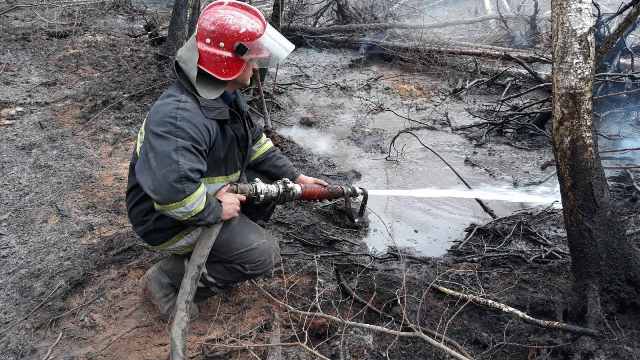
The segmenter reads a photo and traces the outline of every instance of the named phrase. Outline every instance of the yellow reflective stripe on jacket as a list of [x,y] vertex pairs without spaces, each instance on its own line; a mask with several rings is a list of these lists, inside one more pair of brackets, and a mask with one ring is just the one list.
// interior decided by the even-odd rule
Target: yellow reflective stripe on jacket
[[136,153],[138,157],[140,156],[140,152],[142,144],[144,140],[145,132],[144,127],[145,129],[145,125],[148,115],[146,116],[144,120],[140,129],[137,136],[136,149]]
[[210,194],[214,194],[223,186],[228,183],[233,182],[238,180],[240,176],[240,171],[238,171],[229,175],[210,177],[206,177],[202,179],[206,187],[206,191]]
[[195,228],[190,228],[183,231],[164,243],[155,246],[147,245],[147,247],[153,250],[167,252],[174,254],[186,254],[192,252],[194,246],[203,230],[202,226]]
[[254,161],[265,153],[274,146],[271,140],[264,134],[262,134],[261,138],[253,145],[251,150],[252,154],[250,158],[250,161]]
[[197,190],[179,202],[162,205],[154,202],[155,209],[166,215],[170,216],[179,220],[186,220],[203,210],[206,204],[206,198],[207,194],[205,185],[201,183]]

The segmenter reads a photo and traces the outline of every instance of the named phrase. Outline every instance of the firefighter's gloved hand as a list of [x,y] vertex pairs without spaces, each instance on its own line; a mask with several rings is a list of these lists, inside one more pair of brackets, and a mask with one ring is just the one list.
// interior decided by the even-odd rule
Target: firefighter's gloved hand
[[244,202],[247,198],[243,195],[236,194],[234,193],[228,192],[229,186],[228,184],[222,188],[216,193],[216,197],[220,202],[222,206],[222,212],[221,219],[224,221],[237,217],[240,213],[240,208],[241,202]]
[[324,186],[328,186],[328,183],[321,179],[316,178],[307,176],[303,174],[301,174],[295,179],[295,183],[302,185],[305,184],[316,184]]

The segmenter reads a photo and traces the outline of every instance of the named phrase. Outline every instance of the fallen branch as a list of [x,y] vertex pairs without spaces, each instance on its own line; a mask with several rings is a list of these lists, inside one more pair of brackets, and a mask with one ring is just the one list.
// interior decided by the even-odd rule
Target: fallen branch
[[117,341],[123,337],[138,329],[152,326],[153,325],[148,323],[146,324],[141,324],[133,326],[127,330],[126,330],[118,335],[112,339],[104,346],[99,350],[97,351],[96,355],[100,354],[110,347]]
[[[77,306],[59,315],[52,317],[46,321],[49,325],[54,321],[65,316],[70,314],[81,308],[91,304],[101,297],[104,294],[100,293],[92,299],[87,302]],[[43,322],[36,326],[36,328],[38,328],[44,324],[44,322]]]
[[639,151],[640,149],[640,147],[633,147],[635,148],[631,148],[613,149],[601,150],[600,153],[613,153],[620,152],[635,151]]
[[638,194],[640,195],[640,187],[636,181],[635,180],[632,173],[627,169],[624,170],[628,177],[629,177],[633,187],[637,193]]
[[[348,25],[338,25],[323,27],[316,27],[300,25],[290,25],[281,27],[281,32],[286,33],[302,33],[310,35],[315,35],[338,34],[343,33],[350,34],[359,32],[382,31],[391,29],[418,30],[434,29],[459,26],[462,25],[468,25],[500,19],[501,16],[491,15],[476,18],[427,24],[391,23],[350,24]],[[511,20],[524,20],[523,16],[506,16],[505,18]]]
[[243,344],[239,345],[231,344],[224,344],[218,343],[214,344],[208,343],[201,343],[199,344],[215,347],[222,347],[234,349],[245,349],[265,347],[292,347],[299,346],[319,358],[325,360],[331,360],[315,350],[311,348],[307,345],[301,342],[289,342],[287,343],[249,344]]
[[493,309],[499,310],[512,315],[524,321],[524,322],[545,328],[561,330],[597,337],[601,335],[599,331],[575,325],[554,321],[536,319],[519,310],[504,304],[492,300],[469,294],[464,294],[433,283],[432,287],[445,294],[486,306]]
[[537,85],[518,93],[513,95],[511,95],[500,100],[502,102],[503,102],[517,98],[522,96],[533,91],[544,88],[551,87],[552,83],[544,83]]
[[100,0],[98,1],[71,1],[51,2],[28,4],[19,4],[10,6],[4,9],[0,10],[0,16],[1,16],[16,10],[26,8],[41,7],[39,6],[58,7],[73,6],[92,5],[110,2],[110,0]]
[[60,332],[59,336],[57,338],[54,343],[50,346],[47,352],[43,358],[42,360],[48,360],[50,357],[54,348],[55,348],[62,338],[63,332]]
[[640,166],[636,165],[629,165],[627,166],[603,166],[603,169],[615,169],[619,170],[634,169],[640,169]]
[[635,89],[623,91],[612,93],[607,94],[593,97],[593,100],[597,100],[609,97],[624,95],[634,94],[635,93],[640,92],[640,88],[636,88],[638,89]]
[[366,307],[380,316],[389,316],[388,314],[384,313],[372,304],[371,301],[367,301],[365,300],[357,294],[355,292],[346,282],[346,281],[340,272],[337,269],[335,272],[339,284],[343,290],[349,294],[353,299]]
[[262,116],[264,121],[264,127],[267,132],[272,132],[272,124],[270,114],[268,110],[266,102],[263,88],[262,84],[260,71],[257,71],[254,76],[259,92],[261,102],[262,106],[263,112]]
[[540,83],[546,83],[550,81],[550,76],[548,76],[548,75],[544,77],[539,73],[532,69],[526,62],[519,58],[520,57],[508,55],[509,56],[517,63],[529,73],[534,79]]
[[[386,312],[380,310],[371,304],[371,299],[370,301],[366,301],[358,295],[347,285],[345,280],[341,273],[336,270],[337,277],[340,285],[348,292],[351,297],[376,313],[381,316],[385,316],[393,320],[395,320],[393,316]],[[410,324],[416,331],[418,330],[426,333],[436,339],[441,338],[447,343],[454,348],[459,352],[465,356],[470,358],[472,357],[459,343],[445,335],[437,332],[433,330],[429,329],[416,325]]]
[[359,39],[340,37],[322,37],[316,39],[332,43],[334,45],[352,49],[359,49],[364,46],[374,46],[386,51],[391,54],[396,53],[410,53],[412,57],[419,58],[432,54],[456,55],[478,57],[502,60],[511,60],[515,56],[526,62],[533,63],[537,62],[542,63],[551,63],[550,59],[541,56],[533,53],[517,49],[498,47],[482,46],[464,43],[452,43],[434,44],[430,45],[422,43],[403,44],[385,41],[379,41],[368,39]]
[[328,314],[317,312],[310,312],[299,310],[277,299],[271,294],[260,286],[255,281],[251,281],[263,294],[276,303],[291,312],[310,317],[320,317],[344,325],[357,327],[401,337],[417,337],[422,339],[431,345],[449,355],[459,360],[470,360],[472,359],[463,355],[421,332],[416,331],[412,332],[408,332],[393,330],[380,326],[346,320]]
[[637,1],[633,1],[636,3],[632,9],[619,24],[613,32],[612,32],[606,37],[597,50],[597,56],[596,63],[600,63],[602,58],[613,48],[615,44],[623,38],[625,32],[635,25],[637,20],[640,15],[640,6]]
[[182,360],[186,358],[186,340],[190,318],[189,309],[198,286],[202,271],[211,249],[224,223],[221,222],[209,227],[206,227],[199,237],[189,260],[185,274],[182,281],[176,302],[175,314],[171,329],[171,360]]

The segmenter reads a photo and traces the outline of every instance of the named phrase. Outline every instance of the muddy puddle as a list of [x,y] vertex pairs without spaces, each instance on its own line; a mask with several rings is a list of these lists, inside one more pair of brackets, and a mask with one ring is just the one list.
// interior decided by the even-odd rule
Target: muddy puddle
[[[405,134],[400,137],[391,153],[394,161],[386,160],[389,144],[398,131],[418,124],[407,119],[436,124],[437,130],[417,129],[412,132],[447,160],[474,188],[493,187],[511,187],[514,183],[526,183],[527,179],[545,176],[553,170],[542,171],[535,165],[551,158],[547,150],[527,151],[499,145],[477,148],[460,135],[451,133],[447,126],[438,125],[444,114],[456,126],[474,121],[464,110],[467,105],[463,99],[444,99],[443,90],[453,74],[423,73],[385,63],[358,63],[358,53],[348,51],[322,51],[310,49],[297,49],[286,65],[279,69],[277,80],[283,92],[277,99],[285,109],[274,117],[281,122],[278,131],[319,156],[329,158],[338,165],[337,173],[354,170],[362,176],[354,183],[369,189],[414,189],[430,187],[445,188],[463,188],[462,184],[448,167],[410,135]],[[426,256],[440,256],[449,248],[452,241],[463,237],[465,227],[472,223],[482,223],[491,219],[473,199],[425,199],[376,196],[369,199],[370,225],[366,241],[371,250],[384,251],[390,246],[414,249],[416,253]],[[486,201],[499,217],[533,205],[516,202]],[[489,97],[476,97],[468,101],[487,101]],[[555,188],[555,184],[547,183],[543,187]]]

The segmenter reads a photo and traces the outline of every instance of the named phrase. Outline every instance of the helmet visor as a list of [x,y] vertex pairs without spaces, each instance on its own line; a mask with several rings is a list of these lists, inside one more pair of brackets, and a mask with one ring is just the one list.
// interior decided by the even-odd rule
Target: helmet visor
[[242,43],[246,48],[246,53],[240,57],[254,64],[259,68],[266,68],[274,66],[283,62],[286,57],[294,50],[295,46],[290,42],[279,32],[268,23],[265,33],[261,37],[254,41],[246,43]]

